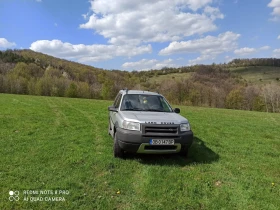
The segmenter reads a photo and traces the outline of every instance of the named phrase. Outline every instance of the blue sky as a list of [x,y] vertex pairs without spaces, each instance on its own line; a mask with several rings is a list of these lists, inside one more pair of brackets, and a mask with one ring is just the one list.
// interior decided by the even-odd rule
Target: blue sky
[[0,49],[4,50],[8,48],[28,49],[106,69],[136,70],[155,69],[160,69],[164,67],[175,67],[198,64],[206,64],[227,62],[234,58],[271,57],[280,58],[280,0],[154,0],[133,1],[129,0],[46,0],[0,0]]

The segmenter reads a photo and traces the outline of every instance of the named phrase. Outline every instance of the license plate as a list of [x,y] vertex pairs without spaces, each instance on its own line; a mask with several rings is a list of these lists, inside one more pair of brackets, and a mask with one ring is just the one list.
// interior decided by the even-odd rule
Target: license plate
[[151,139],[150,141],[150,145],[174,145],[174,139]]

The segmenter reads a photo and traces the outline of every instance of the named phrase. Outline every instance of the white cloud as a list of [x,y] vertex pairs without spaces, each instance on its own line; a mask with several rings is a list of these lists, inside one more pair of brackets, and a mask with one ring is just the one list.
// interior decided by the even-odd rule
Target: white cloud
[[151,45],[132,46],[126,45],[122,46],[108,45],[100,45],[102,44],[90,45],[78,44],[76,45],[58,40],[39,40],[31,43],[30,49],[35,51],[40,52],[62,58],[71,59],[80,62],[96,62],[98,61],[112,59],[113,57],[120,56],[132,57],[133,56],[152,52],[152,48]]
[[90,16],[90,12],[85,13],[87,14],[82,14],[82,17],[85,19],[83,20],[88,20],[89,16]]
[[280,7],[275,7],[273,10],[272,15],[279,16],[280,16]]
[[241,56],[243,56],[255,53],[257,52],[257,49],[253,48],[243,47],[245,48],[241,48],[234,51],[235,54]]
[[201,62],[202,61],[215,59],[217,55],[234,50],[237,46],[237,41],[240,36],[240,34],[236,34],[230,31],[220,34],[216,37],[212,36],[207,36],[203,38],[194,40],[175,42],[170,43],[169,46],[163,49],[159,52],[159,55],[168,55],[176,53],[200,53],[201,55],[195,59],[191,60],[189,60],[189,64],[193,65]]
[[273,52],[273,57],[280,58],[280,47],[279,49],[275,49]]
[[270,7],[280,7],[280,1],[278,0],[271,0],[271,2],[267,5]]
[[191,65],[195,65],[201,63],[203,61],[209,60],[213,60],[216,56],[209,55],[203,54],[202,55],[198,57],[195,59],[189,60],[189,64]]
[[16,43],[14,42],[10,42],[6,39],[4,38],[0,38],[0,48],[8,48],[16,46]]
[[129,70],[144,70],[157,69],[161,69],[164,67],[177,67],[177,65],[173,63],[173,61],[172,59],[168,59],[163,61],[161,61],[154,59],[149,60],[147,59],[142,59],[142,60],[135,62],[127,62],[122,65],[123,68]]
[[266,50],[268,50],[270,49],[270,46],[264,46],[258,49],[261,51]]
[[174,7],[174,5],[175,5],[181,8],[189,8],[195,11],[213,2],[211,1],[213,0],[175,0],[171,2],[166,0],[155,0],[152,2],[149,0],[142,0],[141,2],[137,2],[129,0],[117,0],[119,1],[111,0],[105,0],[107,1],[101,0],[91,0],[91,9],[97,13],[102,14],[118,13],[126,11],[132,11],[138,10],[142,8],[147,8],[151,5],[156,6],[170,6],[170,8]]
[[280,39],[280,35],[276,38],[279,39]]
[[236,58],[226,55],[228,56],[225,56],[225,61],[223,61],[227,63],[233,60],[234,59]]
[[246,47],[238,49],[234,51],[235,54],[241,56],[246,56],[260,51],[269,50],[270,48],[270,46],[264,46],[257,49],[258,48],[250,48]]
[[267,5],[270,7],[280,7],[280,0],[271,0],[271,2]]
[[203,7],[213,2],[211,1],[213,0],[175,0],[174,2],[178,3],[176,4],[180,4],[184,5],[185,4],[190,8],[195,11],[198,9]]
[[221,34],[220,33],[217,37],[211,36],[207,36],[203,38],[199,39],[186,41],[176,42],[176,41],[169,44],[169,46],[163,49],[158,53],[161,55],[168,55],[176,53],[200,53],[203,55],[200,59],[204,57],[205,58],[210,55],[214,57],[219,54],[230,51],[234,50],[237,46],[237,41],[240,36],[240,34],[236,34],[232,32],[226,32]]
[[57,27],[59,25],[56,23],[54,23],[54,26]]
[[[202,34],[211,31],[213,31],[217,28],[213,21],[218,18],[224,18],[218,8],[207,6],[212,3],[212,0],[175,0],[171,1],[167,0],[144,0],[140,1],[124,0],[114,1],[116,0],[95,0],[91,2],[91,10],[92,14],[86,23],[80,25],[80,28],[87,29],[93,29],[94,31],[108,39],[110,44],[128,44],[126,43],[137,45],[144,42],[158,42],[175,41],[180,40],[185,37],[191,36],[197,34]],[[205,7],[202,14],[196,12],[197,10]],[[82,16],[87,19],[87,14]]]
[[273,8],[273,12],[270,14],[274,17],[271,19],[270,20],[274,21],[278,21],[279,19],[278,15],[279,17],[280,15],[280,0],[270,0],[272,1],[268,4],[268,8],[269,7]]
[[206,8],[205,6],[204,13],[209,15],[212,20],[219,19],[223,19],[224,17],[224,15],[220,12],[219,8],[215,8],[210,6],[207,6]]

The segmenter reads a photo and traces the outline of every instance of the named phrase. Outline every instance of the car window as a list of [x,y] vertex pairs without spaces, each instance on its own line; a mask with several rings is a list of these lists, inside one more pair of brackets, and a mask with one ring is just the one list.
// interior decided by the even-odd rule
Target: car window
[[118,98],[119,98],[120,94],[118,94],[115,99],[113,105],[114,106],[116,106]]
[[121,110],[128,110],[141,109],[139,98],[139,96],[135,94],[128,94],[124,96],[123,99],[121,107]]
[[120,105],[121,100],[122,96],[122,94],[118,94],[118,97],[117,95],[116,99],[114,103],[114,107],[118,108]]
[[160,97],[161,102],[163,106],[164,111],[166,112],[170,112],[171,110],[171,108],[168,104],[166,100],[162,97]]

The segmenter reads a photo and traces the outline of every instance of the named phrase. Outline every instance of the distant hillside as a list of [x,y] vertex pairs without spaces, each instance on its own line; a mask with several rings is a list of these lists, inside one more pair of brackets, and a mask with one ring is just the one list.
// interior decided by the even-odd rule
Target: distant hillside
[[259,84],[278,83],[280,78],[280,67],[266,66],[251,66],[247,67],[243,67],[231,68],[232,71],[237,74],[241,75],[248,83]]
[[181,68],[164,68],[160,70],[140,71],[135,71],[131,72],[116,70],[106,70],[58,58],[28,50],[8,50],[4,51],[0,51],[0,93],[7,93],[50,96],[104,99],[113,99],[119,90],[126,87],[129,89],[140,89],[158,91],[167,97],[169,101],[176,104],[200,106],[238,109],[279,112],[280,88],[280,59],[236,59],[226,64],[200,65],[180,67]]
[[[223,68],[229,70],[237,76],[241,76],[244,80],[250,84],[256,84],[260,85],[263,84],[278,83],[280,78],[280,67],[266,66],[250,66],[246,67],[231,67]],[[184,73],[171,73],[163,75],[157,75],[150,77],[148,81],[151,82],[161,83],[163,80],[170,79],[175,80],[188,79],[192,76],[193,72],[188,72]]]
[[135,83],[133,75],[131,73],[123,71],[109,71],[82,64],[58,58],[29,50],[8,50],[6,51],[0,51],[0,78],[2,82],[0,86],[0,92],[23,94],[55,96],[80,97],[85,98],[97,98],[112,99],[116,94],[116,89],[120,89],[126,87],[131,88]]

